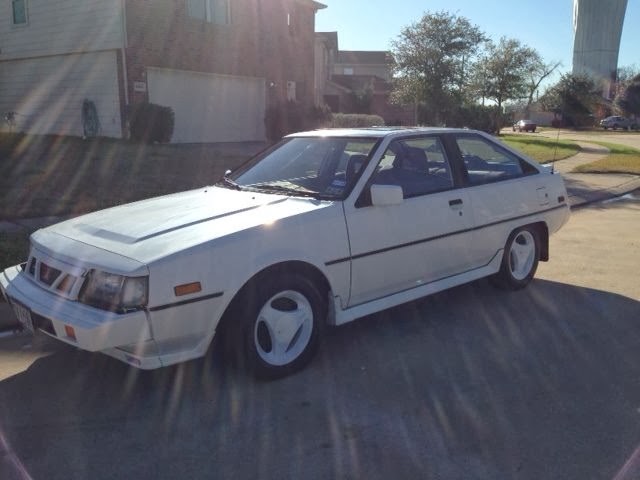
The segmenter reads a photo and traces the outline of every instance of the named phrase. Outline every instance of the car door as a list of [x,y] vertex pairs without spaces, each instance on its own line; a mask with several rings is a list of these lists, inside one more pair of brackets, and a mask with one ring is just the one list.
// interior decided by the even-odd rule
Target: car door
[[468,196],[473,213],[474,223],[474,230],[471,243],[474,262],[480,266],[488,264],[498,251],[503,248],[515,222],[526,223],[527,216],[537,211],[543,210],[549,206],[549,194],[546,190],[543,179],[535,167],[508,150],[495,141],[478,134],[470,133],[453,134],[453,136],[465,169]]
[[[353,203],[345,202],[345,213],[351,249],[351,287],[349,307],[423,285],[466,270],[472,221],[467,194],[463,189],[457,188],[450,162],[439,137],[433,135],[393,141],[389,144],[357,202]],[[370,198],[372,184],[402,187],[403,197],[397,204],[377,205]]]

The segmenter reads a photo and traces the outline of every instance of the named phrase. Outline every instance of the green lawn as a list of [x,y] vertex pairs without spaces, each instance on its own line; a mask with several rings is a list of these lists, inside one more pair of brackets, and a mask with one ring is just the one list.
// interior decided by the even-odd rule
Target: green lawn
[[540,163],[546,163],[567,158],[574,155],[580,151],[580,147],[576,144],[570,141],[553,139],[544,137],[522,134],[518,135],[512,134],[504,134],[499,137],[503,142],[515,149],[519,150]]

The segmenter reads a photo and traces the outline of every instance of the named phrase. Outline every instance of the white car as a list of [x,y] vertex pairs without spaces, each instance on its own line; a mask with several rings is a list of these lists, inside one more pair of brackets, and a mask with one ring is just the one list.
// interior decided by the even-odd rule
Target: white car
[[500,286],[516,290],[529,284],[540,260],[549,260],[549,237],[569,219],[567,195],[562,178],[484,133],[470,130],[419,128],[376,128],[351,130],[326,130],[292,134],[213,186],[124,205],[75,218],[32,233],[27,263],[6,269],[0,276],[0,287],[25,329],[42,331],[52,337],[85,350],[103,352],[138,368],[152,369],[204,356],[216,332],[222,328],[253,374],[263,377],[281,377],[305,365],[312,358],[324,325],[340,325],[366,315],[489,275]]

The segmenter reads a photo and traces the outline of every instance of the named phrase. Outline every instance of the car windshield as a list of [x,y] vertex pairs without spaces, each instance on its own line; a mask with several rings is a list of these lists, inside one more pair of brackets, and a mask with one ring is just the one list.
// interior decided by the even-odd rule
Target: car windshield
[[271,149],[256,157],[238,170],[224,179],[218,185],[230,188],[277,193],[298,196],[308,196],[320,199],[344,199],[353,187],[377,142],[376,138],[310,137],[295,137],[284,140]]

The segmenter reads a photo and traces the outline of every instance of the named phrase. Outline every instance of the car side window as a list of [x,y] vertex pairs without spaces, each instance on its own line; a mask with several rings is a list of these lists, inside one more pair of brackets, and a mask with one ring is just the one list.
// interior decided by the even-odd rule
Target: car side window
[[387,185],[397,185],[402,187],[404,198],[428,194],[453,188],[453,179],[449,162],[442,144],[439,138],[434,136],[430,136],[396,141],[392,142],[385,152],[372,179],[372,183]]
[[455,138],[466,170],[469,183],[475,185],[511,179],[538,172],[535,168],[512,153],[493,144],[479,136],[465,136]]

